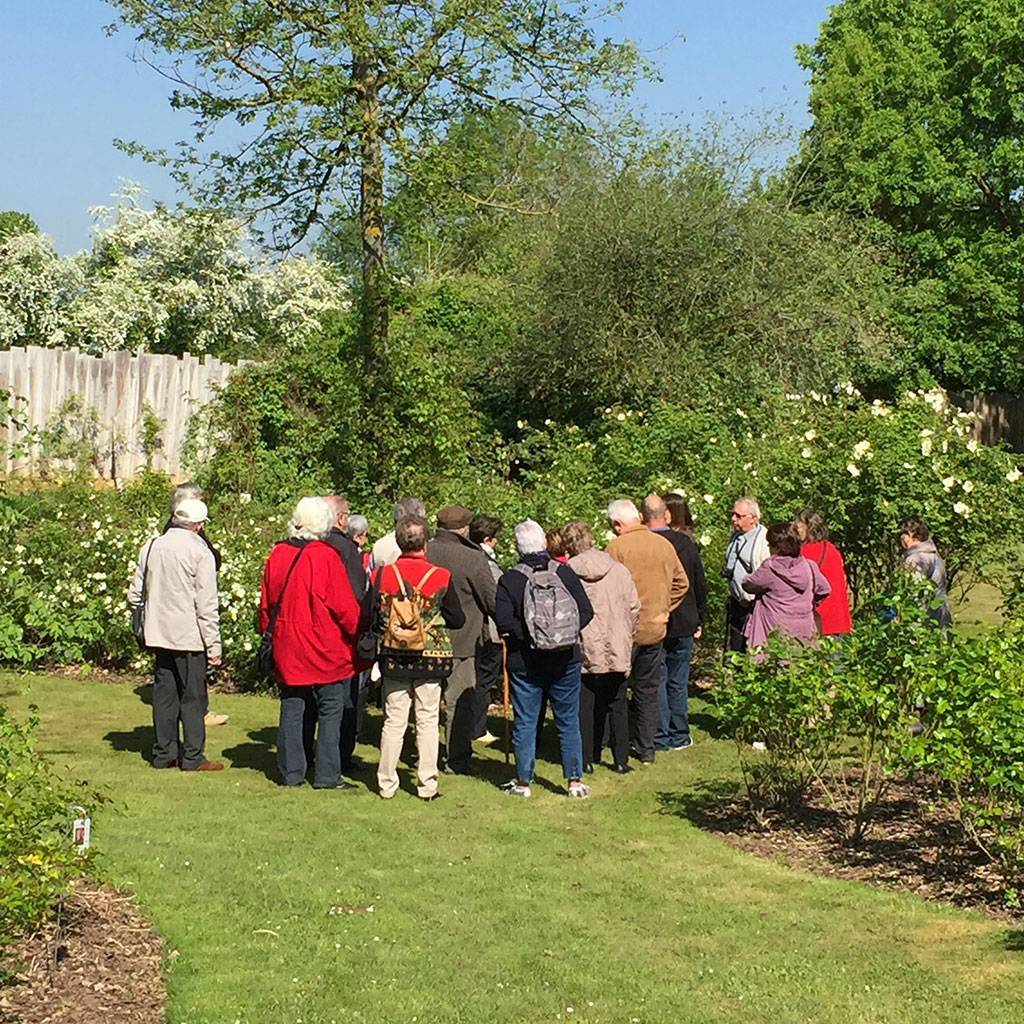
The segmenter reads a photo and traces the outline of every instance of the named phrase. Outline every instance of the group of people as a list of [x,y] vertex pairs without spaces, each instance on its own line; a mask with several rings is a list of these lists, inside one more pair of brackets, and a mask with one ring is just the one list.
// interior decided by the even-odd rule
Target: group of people
[[[608,745],[614,773],[653,763],[658,752],[683,750],[692,744],[687,701],[693,647],[704,631],[708,584],[685,496],[671,493],[611,502],[606,513],[613,536],[604,550],[597,548],[590,525],[580,519],[548,532],[530,518],[513,527],[517,562],[504,570],[497,558],[502,519],[453,504],[437,511],[432,530],[422,500],[405,497],[394,505],[394,528],[369,547],[368,524],[341,496],[304,497],[295,506],[285,539],[274,546],[264,568],[258,612],[263,651],[281,696],[276,756],[282,785],[348,791],[356,787],[343,776],[358,769],[355,746],[367,693],[377,681],[384,715],[376,780],[381,798],[392,799],[399,790],[398,766],[412,713],[415,724],[417,795],[426,802],[439,799],[439,775],[474,773],[473,743],[494,741],[486,724],[495,689],[506,677],[512,706],[515,774],[503,788],[513,797],[531,796],[540,727],[550,707],[557,731],[568,796],[589,797],[588,779]],[[215,553],[204,533],[208,510],[197,487],[185,484],[174,492],[167,529],[143,547],[128,599],[142,617],[145,646],[155,652],[153,767],[218,772],[224,765],[204,757],[208,669],[221,663]],[[805,643],[850,632],[852,624],[843,560],[818,513],[805,508],[791,521],[764,526],[756,499],[737,499],[722,574],[727,581],[726,650],[757,649],[773,631]],[[943,601],[938,617],[948,625],[944,566],[923,521],[906,522],[899,538],[909,568],[931,580]],[[442,713],[446,748],[440,757]]]

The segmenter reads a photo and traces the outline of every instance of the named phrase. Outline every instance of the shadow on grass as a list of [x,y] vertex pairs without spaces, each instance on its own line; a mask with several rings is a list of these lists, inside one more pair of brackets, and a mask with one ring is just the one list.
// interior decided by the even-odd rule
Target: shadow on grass
[[738,831],[750,826],[750,816],[737,800],[742,788],[735,782],[726,780],[709,780],[697,784],[690,790],[683,792],[660,791],[655,794],[660,814],[670,815],[682,818],[703,829],[711,831]]
[[276,785],[279,781],[276,753],[276,744],[277,728],[269,726],[247,731],[249,741],[222,749],[222,755],[229,763],[232,768],[257,771]]
[[152,749],[155,739],[153,727],[149,725],[139,725],[129,731],[112,731],[105,734],[103,738],[115,751],[137,753],[147,763],[152,763]]
[[1024,928],[1012,928],[1004,932],[1002,936],[1003,947],[1008,951],[1013,952],[1024,953]]

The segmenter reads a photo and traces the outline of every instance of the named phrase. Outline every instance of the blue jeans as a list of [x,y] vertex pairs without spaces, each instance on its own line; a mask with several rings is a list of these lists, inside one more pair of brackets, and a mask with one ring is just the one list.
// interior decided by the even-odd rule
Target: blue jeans
[[529,673],[510,672],[511,698],[514,712],[513,741],[517,778],[524,783],[530,783],[534,780],[537,728],[543,699],[546,695],[551,706],[559,736],[564,777],[568,780],[583,778],[582,743],[579,718],[581,679],[581,664],[576,662],[566,667],[561,675],[534,676]]
[[688,685],[694,640],[692,636],[665,638],[663,645],[663,655],[659,693],[659,723],[656,739],[656,749],[663,750],[685,745],[689,742],[690,734],[688,715]]
[[330,684],[280,687],[280,714],[278,734],[278,767],[284,786],[299,786],[305,780],[309,762],[313,757],[313,738],[316,731],[314,786],[320,788],[333,788],[338,785],[341,771],[340,736],[342,715],[348,698],[348,681]]

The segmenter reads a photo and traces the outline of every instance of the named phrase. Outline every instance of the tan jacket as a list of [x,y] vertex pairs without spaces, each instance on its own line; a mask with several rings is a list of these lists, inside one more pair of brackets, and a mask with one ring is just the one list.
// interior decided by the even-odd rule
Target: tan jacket
[[635,638],[636,645],[648,645],[658,643],[665,638],[669,615],[682,601],[689,588],[689,581],[672,544],[640,523],[628,527],[608,544],[608,554],[626,566],[633,578],[640,598],[641,610]]
[[605,552],[592,548],[570,559],[568,565],[580,579],[594,610],[594,617],[581,634],[583,672],[588,674],[629,673],[631,666],[633,640],[641,609],[640,599],[631,574],[626,568]]
[[221,656],[217,579],[214,557],[206,544],[195,532],[182,528],[171,528],[163,535],[143,546],[135,576],[128,592],[128,604],[137,606],[143,603],[143,581],[145,576],[145,600],[144,633],[147,647],[179,651],[206,652],[209,657]]

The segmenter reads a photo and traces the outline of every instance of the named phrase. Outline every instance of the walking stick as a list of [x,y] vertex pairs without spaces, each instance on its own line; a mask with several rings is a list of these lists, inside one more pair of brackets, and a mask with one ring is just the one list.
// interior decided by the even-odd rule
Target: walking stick
[[502,700],[503,706],[504,728],[503,744],[505,764],[508,765],[510,760],[510,733],[509,720],[510,702],[509,677],[507,663],[507,648],[503,640],[502,645],[502,661],[503,681]]

